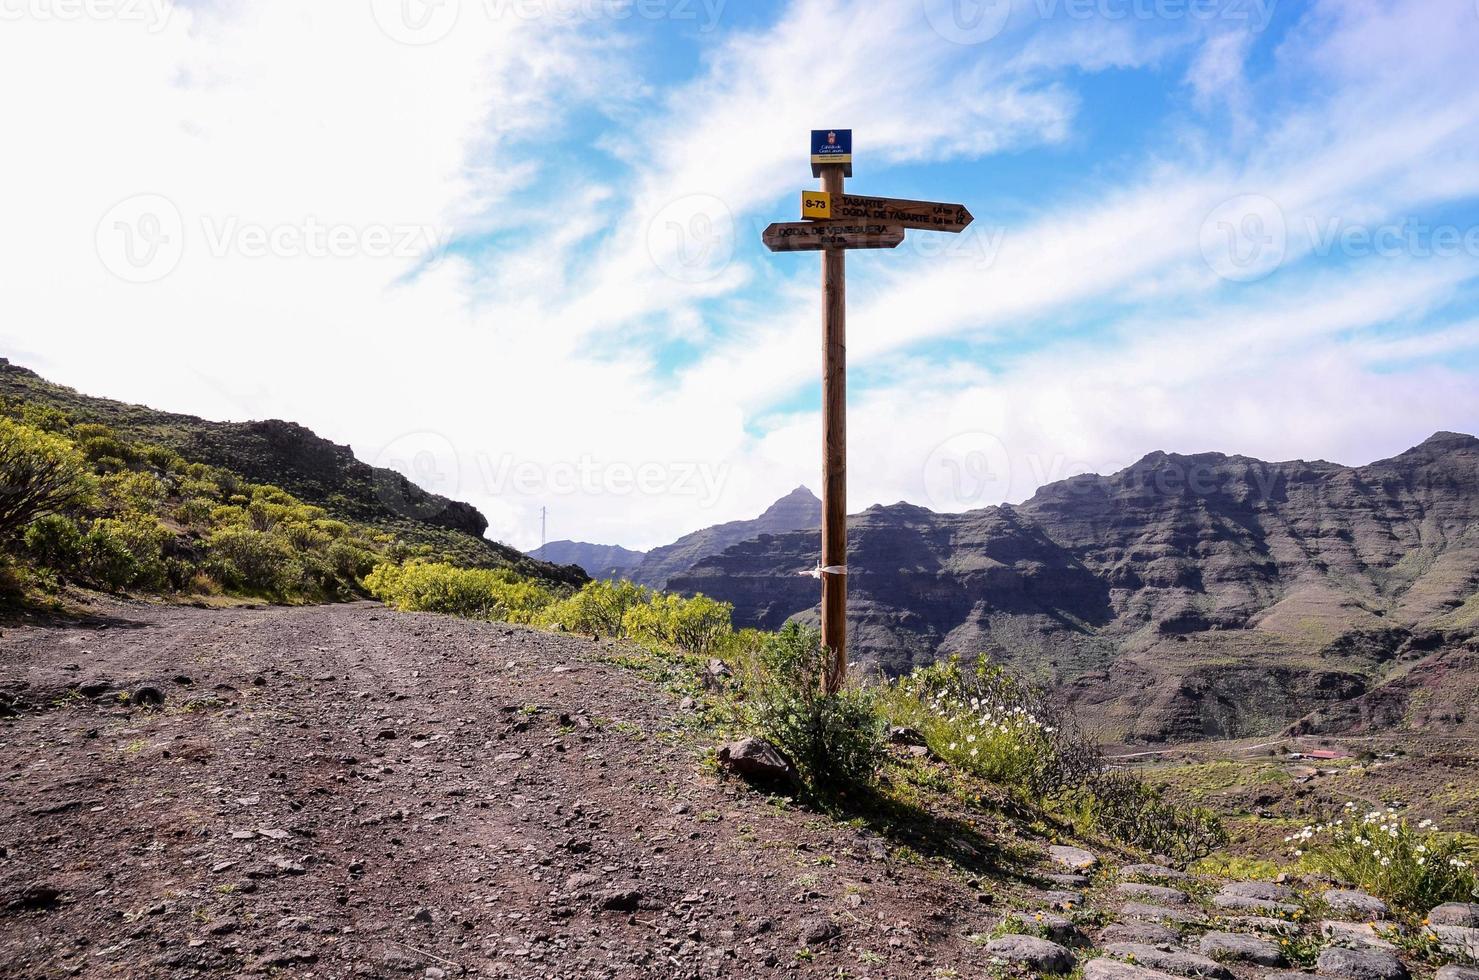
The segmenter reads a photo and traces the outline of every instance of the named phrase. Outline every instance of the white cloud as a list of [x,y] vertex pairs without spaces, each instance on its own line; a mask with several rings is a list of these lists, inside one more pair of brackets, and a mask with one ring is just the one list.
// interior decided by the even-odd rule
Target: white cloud
[[[862,167],[983,158],[1072,140],[1080,108],[1076,73],[1163,65],[1198,39],[1115,24],[1036,23],[981,47],[955,45],[932,32],[918,5],[796,0],[771,25],[708,40],[695,76],[657,90],[643,66],[655,53],[603,22],[489,18],[471,1],[442,40],[403,45],[377,26],[370,4],[263,3],[178,7],[158,31],[123,22],[8,21],[0,33],[0,85],[0,128],[25,148],[6,157],[0,212],[22,234],[0,237],[0,344],[47,375],[85,390],[221,418],[291,417],[374,459],[419,441],[440,446],[442,485],[486,510],[496,536],[532,546],[541,504],[552,507],[551,534],[648,546],[704,524],[751,515],[800,482],[816,485],[817,419],[792,401],[819,374],[814,261],[722,261],[809,178],[801,143],[822,119],[858,129]],[[1253,78],[1239,42],[1205,39],[1193,86],[1242,85],[1256,126],[1228,135],[1179,126],[1129,186],[1088,177],[1078,198],[1000,228],[983,215],[977,252],[951,258],[911,245],[890,256],[855,256],[850,354],[856,367],[853,505],[900,499],[952,507],[921,475],[933,449],[954,434],[987,431],[1038,467],[1013,464],[1013,497],[1074,463],[1119,465],[1151,448],[1221,448],[1289,455],[1372,453],[1420,428],[1454,428],[1479,417],[1459,378],[1427,364],[1377,378],[1378,359],[1463,348],[1467,327],[1427,336],[1419,315],[1440,307],[1465,280],[1450,265],[1354,266],[1343,278],[1310,277],[1308,218],[1376,222],[1479,193],[1471,43],[1476,32],[1444,4],[1321,6],[1281,48],[1273,72]],[[1249,192],[1273,198],[1289,222],[1289,260],[1275,276],[1242,292],[1217,279],[1200,255],[1200,224],[1222,200]],[[141,193],[164,194],[181,213],[185,248],[174,273],[140,286],[111,277],[97,253],[98,222],[112,207]],[[352,258],[249,254],[240,235],[315,225],[347,230]],[[1040,350],[1003,363],[945,365],[929,345],[964,340]],[[597,146],[619,165],[549,153],[547,134],[606,118]],[[380,231],[455,240],[450,255],[366,254]],[[1031,330],[1099,318],[1107,343],[1033,342]],[[1311,91],[1312,104],[1269,96],[1275,85]],[[585,467],[602,491],[563,493]],[[239,234],[216,256],[206,236],[228,226]],[[672,344],[691,344],[691,364],[663,359]],[[1407,328],[1400,343],[1378,336],[1395,319]],[[648,491],[622,489],[642,471],[653,480]]]

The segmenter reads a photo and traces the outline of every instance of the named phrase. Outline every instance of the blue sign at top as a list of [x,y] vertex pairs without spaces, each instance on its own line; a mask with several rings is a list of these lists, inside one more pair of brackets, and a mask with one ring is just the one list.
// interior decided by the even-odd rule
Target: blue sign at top
[[819,177],[823,166],[842,166],[846,177],[852,177],[852,130],[813,130],[811,136],[811,160],[814,177]]

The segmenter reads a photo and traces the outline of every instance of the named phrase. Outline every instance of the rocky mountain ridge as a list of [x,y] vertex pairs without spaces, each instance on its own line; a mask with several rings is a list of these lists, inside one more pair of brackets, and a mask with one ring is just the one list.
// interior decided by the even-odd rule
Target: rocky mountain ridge
[[648,553],[631,573],[632,581],[656,589],[666,589],[671,578],[684,572],[705,558],[722,553],[729,547],[762,535],[821,528],[821,502],[812,491],[802,485],[774,503],[755,519],[730,522],[702,529],[679,539],[672,544],[654,549]]
[[646,556],[645,552],[631,550],[617,545],[603,545],[563,540],[548,543],[529,553],[531,557],[559,565],[573,565],[581,568],[594,579],[612,579],[628,577]]
[[[1427,676],[1423,665],[1443,657],[1450,685],[1479,625],[1479,438],[1442,432],[1398,457],[1355,468],[1321,461],[1269,463],[1235,455],[1155,453],[1110,476],[1084,476],[1045,486],[1027,503],[942,515],[908,504],[874,507],[850,520],[850,630],[854,658],[895,672],[953,653],[984,653],[1061,687],[1082,714],[1110,735],[1151,740],[1269,733],[1313,714],[1306,728],[1332,730],[1373,714],[1350,705],[1404,675]],[[738,624],[772,628],[792,617],[815,618],[816,584],[801,574],[817,562],[818,533],[795,530],[742,542],[668,579],[670,589],[708,594],[735,604]],[[1434,716],[1414,709],[1432,688],[1412,678],[1377,698],[1382,718],[1467,731],[1479,724],[1469,698],[1459,697]]]
[[484,538],[489,522],[473,505],[427,492],[395,470],[375,467],[359,460],[349,446],[335,444],[301,425],[281,420],[219,422],[83,394],[46,380],[33,371],[0,357],[0,397],[62,412],[73,421],[103,424],[131,438],[165,445],[186,458],[225,468],[252,482],[271,483],[337,516],[380,526],[411,542],[435,540],[443,551],[453,549],[469,564],[514,568],[524,574],[555,583],[577,585],[588,578],[580,569],[537,561],[502,543]]

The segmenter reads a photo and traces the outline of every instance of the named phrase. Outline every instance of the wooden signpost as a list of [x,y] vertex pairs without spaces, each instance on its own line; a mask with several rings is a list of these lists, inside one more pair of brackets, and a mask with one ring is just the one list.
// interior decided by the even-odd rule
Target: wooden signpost
[[802,195],[802,217],[809,219],[828,219],[885,223],[908,229],[929,230],[959,233],[975,220],[968,209],[962,205],[869,197],[847,194],[835,196],[822,192],[805,191]]
[[773,252],[799,251],[820,251],[828,248],[857,249],[897,248],[905,239],[905,231],[900,227],[879,223],[835,222],[812,222],[778,223],[767,227],[762,236],[764,244]]
[[847,674],[846,631],[847,534],[846,523],[846,345],[845,254],[850,249],[895,248],[904,241],[906,228],[961,233],[974,219],[963,205],[845,195],[844,179],[853,175],[852,133],[849,129],[812,131],[811,156],[813,176],[822,178],[821,192],[803,192],[802,222],[774,224],[765,229],[761,240],[774,252],[821,251],[823,302],[823,481],[822,556],[817,572],[822,582],[822,641],[831,656],[823,685],[828,694],[841,690]]

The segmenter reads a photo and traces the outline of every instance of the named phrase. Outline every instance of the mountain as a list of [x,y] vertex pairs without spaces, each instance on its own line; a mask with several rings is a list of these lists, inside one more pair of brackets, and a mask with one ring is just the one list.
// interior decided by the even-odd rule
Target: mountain
[[617,579],[629,577],[645,556],[644,552],[635,551],[614,545],[601,545],[566,540],[549,543],[529,553],[531,557],[559,565],[573,565],[582,569],[594,579]]
[[426,492],[396,471],[370,466],[356,458],[351,448],[327,441],[301,425],[280,420],[222,423],[86,395],[44,379],[0,356],[0,398],[62,412],[73,422],[102,424],[129,438],[164,445],[187,459],[225,468],[252,482],[273,484],[337,517],[373,525],[413,544],[433,544],[441,554],[452,554],[467,566],[506,567],[552,583],[579,585],[588,579],[581,570],[534,560],[511,547],[484,538],[488,521],[473,505]]
[[821,521],[821,502],[808,488],[800,486],[774,503],[756,519],[731,522],[703,529],[682,537],[672,544],[651,550],[631,574],[632,581],[657,589],[666,588],[670,578],[683,573],[702,560],[721,553],[732,546],[762,536],[809,529],[819,529]]
[[[873,508],[850,519],[850,630],[853,658],[895,673],[952,653],[984,653],[1052,683],[1108,736],[1154,740],[1265,734],[1302,721],[1308,731],[1351,731],[1402,708],[1405,723],[1448,730],[1472,723],[1461,698],[1429,713],[1420,706],[1459,677],[1477,681],[1472,639],[1479,630],[1479,439],[1442,432],[1404,454],[1359,468],[1318,461],[1269,463],[1241,456],[1154,453],[1112,476],[1086,475],[1044,487],[1025,504],[943,515],[907,504]],[[816,619],[817,583],[799,574],[816,565],[818,533],[792,532],[740,543],[672,578],[668,587],[734,602],[738,624],[775,627],[791,616]]]

